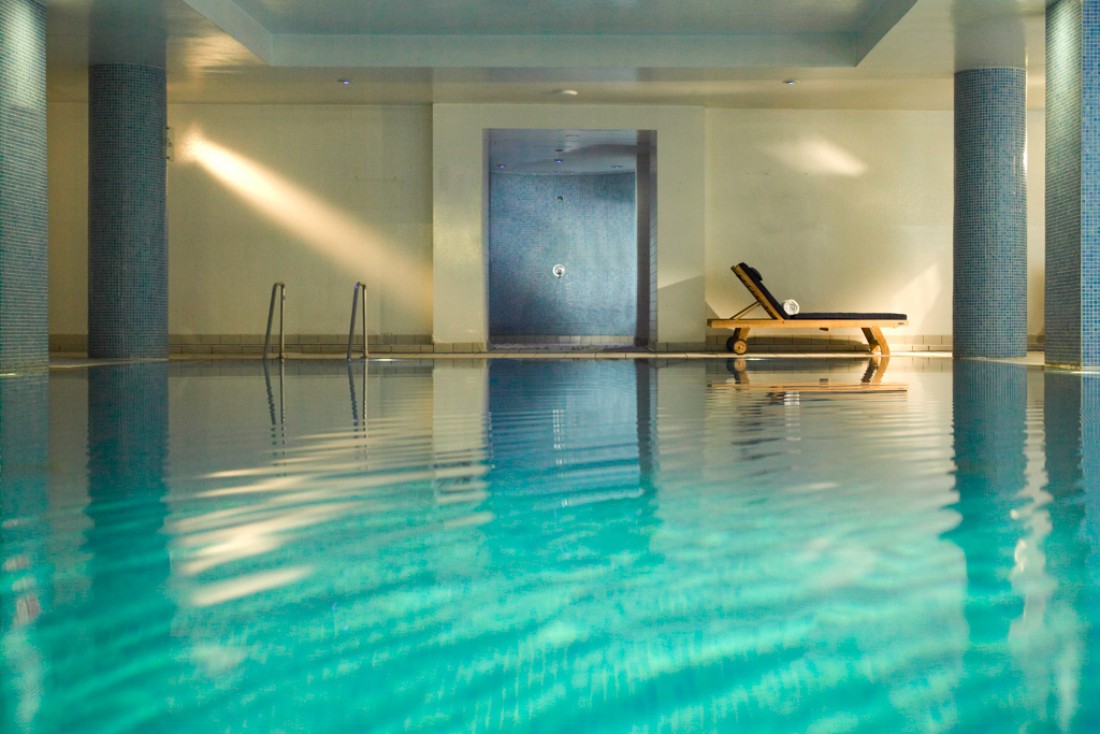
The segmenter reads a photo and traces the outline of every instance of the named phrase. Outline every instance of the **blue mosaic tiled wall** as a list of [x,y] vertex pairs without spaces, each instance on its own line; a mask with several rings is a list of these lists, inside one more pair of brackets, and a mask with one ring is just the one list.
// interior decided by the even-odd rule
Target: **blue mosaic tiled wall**
[[165,215],[165,180],[166,77],[163,69],[138,65],[108,64],[92,66],[89,72],[89,228],[88,354],[97,358],[168,357],[167,237]]
[[[489,239],[489,283],[490,339],[522,335],[616,335],[634,337],[637,328],[638,256],[635,173],[554,176],[495,173],[490,176]],[[564,265],[565,273],[560,279],[551,272],[556,264]]]
[[0,372],[46,367],[48,360],[47,192],[45,8],[33,0],[0,0]]
[[1087,366],[1100,366],[1100,48],[1100,0],[1063,0],[1050,6],[1047,11],[1046,108],[1046,267],[1045,324],[1046,359],[1048,363]]
[[957,357],[1017,357],[1027,354],[1027,239],[1025,150],[1026,138],[1026,72],[1020,69],[997,68],[962,71],[955,75],[955,171],[953,349]]
[[1086,0],[1082,5],[1082,67],[1084,71],[1082,86],[1082,139],[1081,160],[1082,182],[1082,228],[1081,251],[1082,305],[1081,314],[1082,364],[1091,367],[1100,366],[1100,0]]

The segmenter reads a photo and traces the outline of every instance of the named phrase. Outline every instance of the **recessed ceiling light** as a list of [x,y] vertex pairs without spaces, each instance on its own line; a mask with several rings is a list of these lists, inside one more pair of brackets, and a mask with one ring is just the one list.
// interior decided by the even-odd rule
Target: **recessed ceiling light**
[[555,95],[567,97],[574,97],[578,96],[579,92],[573,89],[558,89],[550,92]]
[[797,81],[798,80],[792,79],[788,79],[783,81],[783,84],[787,86],[792,86],[796,85]]
[[555,161],[556,164],[561,164],[563,163],[563,159],[559,158],[555,159]]
[[346,78],[342,78],[337,80],[339,84],[346,86],[348,86],[351,84],[351,80]]

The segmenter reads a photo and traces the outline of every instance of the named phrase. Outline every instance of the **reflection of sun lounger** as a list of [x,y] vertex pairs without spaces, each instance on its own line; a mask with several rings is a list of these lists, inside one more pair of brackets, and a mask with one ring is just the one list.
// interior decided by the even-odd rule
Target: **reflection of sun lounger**
[[[872,354],[889,355],[889,349],[881,328],[907,325],[907,315],[892,313],[800,313],[789,315],[785,313],[782,305],[763,284],[763,280],[758,271],[742,262],[731,268],[753,296],[755,301],[729,319],[708,319],[708,326],[712,328],[732,329],[734,333],[727,342],[727,350],[742,355],[747,351],[747,337],[752,328],[811,328],[826,331],[836,328],[861,328]],[[763,308],[769,318],[743,318],[756,307]]]
[[[907,392],[908,386],[903,383],[889,383],[882,381],[890,361],[888,357],[871,356],[864,372],[858,382],[847,381],[835,382],[829,378],[818,377],[814,379],[791,377],[782,378],[777,381],[755,381],[750,378],[747,362],[741,359],[731,360],[727,368],[734,377],[730,380],[710,383],[710,387],[731,388],[747,392],[762,392],[776,396],[805,393],[828,394],[901,393]],[[768,365],[764,364],[762,370],[768,375]]]

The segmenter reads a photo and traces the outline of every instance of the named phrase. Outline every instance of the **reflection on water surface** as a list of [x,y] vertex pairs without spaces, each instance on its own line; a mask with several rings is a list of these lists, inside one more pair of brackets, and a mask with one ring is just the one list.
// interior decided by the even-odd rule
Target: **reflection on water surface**
[[717,731],[1094,731],[1100,722],[1099,516],[1100,379],[1004,364],[895,358],[891,360],[830,359],[697,361],[563,360],[259,364],[230,362],[117,365],[0,380],[0,653],[3,731]]

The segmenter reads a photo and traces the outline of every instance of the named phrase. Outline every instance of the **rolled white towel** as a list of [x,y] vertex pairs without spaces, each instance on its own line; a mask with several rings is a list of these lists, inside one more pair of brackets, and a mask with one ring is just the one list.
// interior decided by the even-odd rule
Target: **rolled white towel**
[[790,299],[783,301],[782,305],[784,311],[788,316],[792,316],[798,314],[800,310],[799,304],[794,299]]

